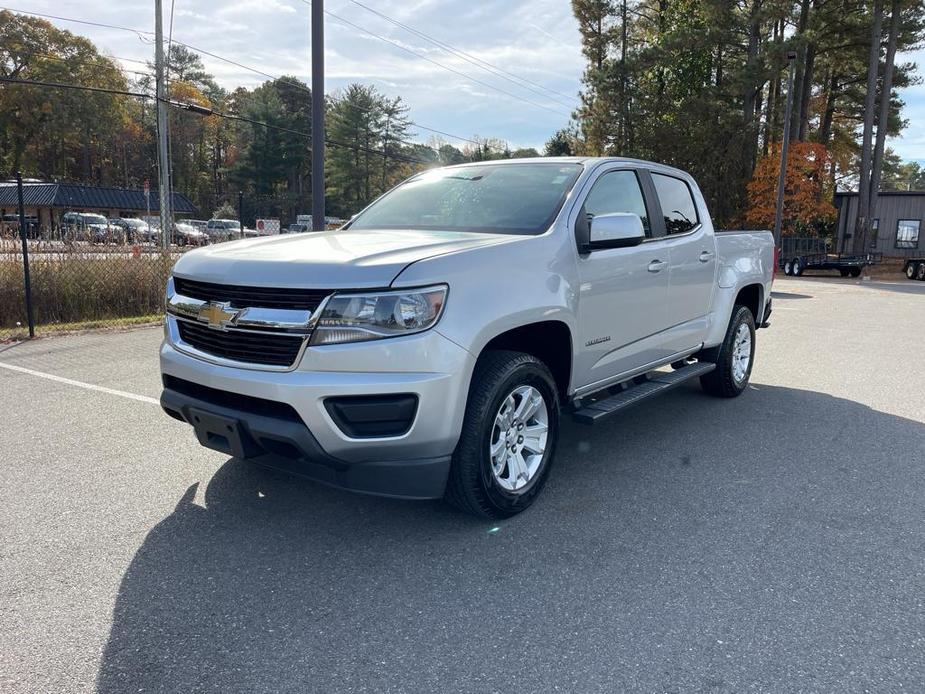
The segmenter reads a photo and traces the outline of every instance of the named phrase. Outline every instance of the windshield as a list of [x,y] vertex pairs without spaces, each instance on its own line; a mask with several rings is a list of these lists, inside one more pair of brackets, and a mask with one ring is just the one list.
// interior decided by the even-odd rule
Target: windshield
[[580,164],[541,163],[468,165],[425,172],[411,179],[385,195],[365,210],[349,225],[349,229],[414,229],[466,231],[513,234],[539,234],[549,227],[583,168]]
[[82,218],[83,222],[87,224],[102,224],[106,225],[107,221],[105,217],[101,215],[88,214],[84,214]]

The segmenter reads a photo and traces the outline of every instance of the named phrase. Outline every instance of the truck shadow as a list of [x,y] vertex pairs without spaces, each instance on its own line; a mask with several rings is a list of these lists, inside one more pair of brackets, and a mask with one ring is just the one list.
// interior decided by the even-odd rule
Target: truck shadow
[[[583,690],[670,689],[693,672],[705,682],[728,682],[733,662],[715,653],[726,637],[751,639],[752,648],[737,652],[735,668],[757,673],[761,662],[786,662],[790,652],[833,654],[828,673],[845,676],[867,646],[851,634],[876,632],[884,650],[914,643],[914,621],[889,623],[900,595],[888,579],[920,575],[925,425],[826,394],[757,384],[735,402],[711,399],[689,386],[593,428],[565,424],[553,477],[537,505],[517,518],[495,524],[466,517],[438,502],[412,503],[351,495],[231,459],[200,490],[194,485],[181,494],[174,511],[149,532],[122,580],[96,685],[100,691],[503,691],[576,690]],[[886,657],[866,672],[872,683],[892,666]]]

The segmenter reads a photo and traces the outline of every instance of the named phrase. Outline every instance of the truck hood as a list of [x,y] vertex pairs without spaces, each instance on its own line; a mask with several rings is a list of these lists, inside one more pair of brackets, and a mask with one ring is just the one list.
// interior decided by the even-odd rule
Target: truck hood
[[296,287],[334,289],[387,287],[406,266],[419,260],[448,253],[513,241],[521,237],[508,235],[464,232],[401,230],[330,231],[281,235],[217,244],[188,252],[179,259],[174,268],[174,273],[179,276],[200,281],[255,286]]

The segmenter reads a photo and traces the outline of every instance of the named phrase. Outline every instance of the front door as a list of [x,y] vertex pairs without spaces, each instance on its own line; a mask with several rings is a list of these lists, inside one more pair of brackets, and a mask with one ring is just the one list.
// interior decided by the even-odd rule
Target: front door
[[661,334],[668,326],[664,310],[668,298],[669,276],[669,252],[665,240],[653,238],[651,222],[637,171],[623,168],[604,171],[595,180],[578,214],[584,214],[592,226],[594,217],[603,214],[625,212],[639,214],[646,232],[647,241],[635,247],[602,249],[579,255],[578,268],[580,283],[578,309],[579,334],[576,340],[575,386],[578,390],[600,384],[616,376],[662,358],[666,353],[661,343]]

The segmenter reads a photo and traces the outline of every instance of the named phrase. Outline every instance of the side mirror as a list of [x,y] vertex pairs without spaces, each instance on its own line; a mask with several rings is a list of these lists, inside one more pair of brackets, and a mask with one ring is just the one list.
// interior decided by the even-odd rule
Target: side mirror
[[627,247],[639,245],[645,240],[645,233],[641,218],[635,213],[613,213],[611,214],[599,215],[590,220],[589,241],[587,245],[588,250]]

